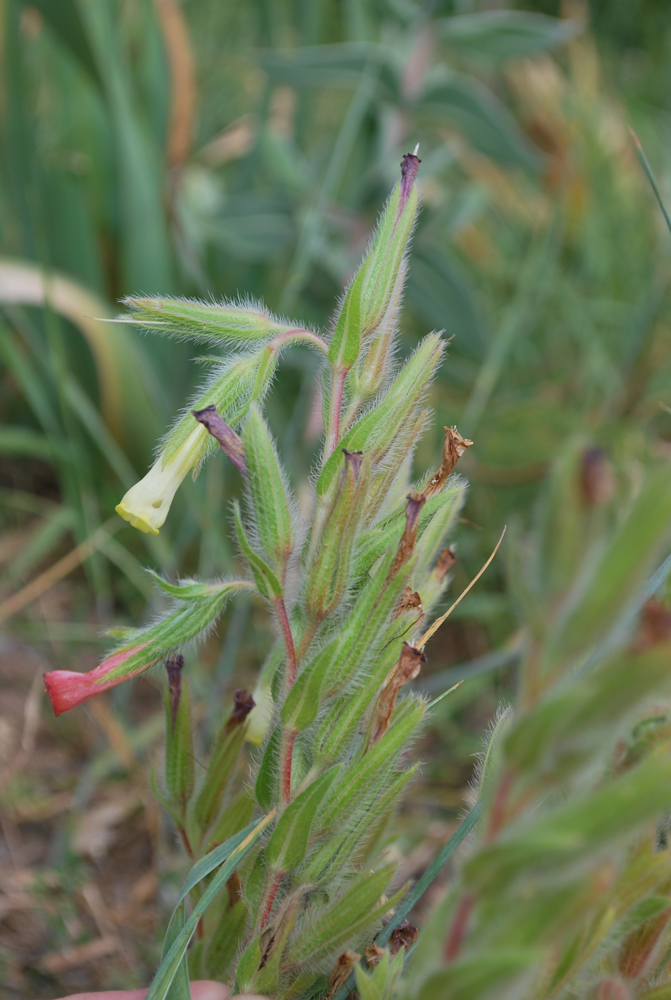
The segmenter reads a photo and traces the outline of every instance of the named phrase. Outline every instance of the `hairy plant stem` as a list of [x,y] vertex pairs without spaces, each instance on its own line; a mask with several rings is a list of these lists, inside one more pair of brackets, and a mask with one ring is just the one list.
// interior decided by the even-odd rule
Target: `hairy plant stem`
[[[296,731],[283,727],[280,744],[280,796],[283,807],[288,805],[291,799],[292,769],[293,763],[293,749],[296,737]],[[292,631],[283,598],[279,597],[275,602],[276,613],[283,636],[287,653],[287,667],[284,680],[285,698],[295,681],[297,669],[297,660]]]
[[342,404],[345,381],[348,373],[348,369],[338,368],[333,373],[333,383],[329,406],[328,433],[325,449],[325,461],[332,454],[336,447],[340,437],[340,428]]
[[301,328],[295,328],[280,334],[271,341],[269,347],[278,348],[287,342],[301,342],[313,345],[318,348],[321,352],[327,356],[329,349],[327,344],[323,339],[313,332],[309,330]]
[[271,883],[266,887],[268,892],[264,892],[264,897],[261,921],[260,922],[260,929],[264,930],[268,923],[277,892],[281,884],[283,876],[281,873],[275,875]]

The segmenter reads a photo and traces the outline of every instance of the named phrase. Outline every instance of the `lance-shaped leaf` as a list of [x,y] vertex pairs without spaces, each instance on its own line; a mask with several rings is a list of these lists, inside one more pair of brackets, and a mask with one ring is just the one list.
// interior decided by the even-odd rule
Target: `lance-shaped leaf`
[[192,867],[178,902],[178,907],[190,890],[208,874],[218,867],[216,873],[193,908],[191,913],[183,926],[175,936],[172,944],[163,957],[158,971],[147,994],[146,1000],[166,1000],[171,984],[177,974],[190,942],[201,918],[211,903],[223,889],[229,879],[258,840],[274,817],[270,814],[260,821],[251,831],[245,830]]
[[295,682],[289,691],[280,712],[280,717],[283,725],[290,729],[301,731],[309,727],[316,720],[320,707],[320,696],[325,677],[325,659],[323,654],[317,654],[300,672]]
[[233,584],[236,591],[253,590],[254,586],[251,581],[228,581],[224,580],[205,582],[190,579],[182,580],[175,584],[165,580],[158,574],[149,568],[145,570],[164,593],[183,602],[197,601],[217,595],[223,590],[230,589]]
[[[301,871],[301,877],[307,884],[320,882],[333,883],[337,878],[339,872],[352,865],[353,855],[364,840],[366,847],[366,854],[375,857],[378,852],[375,847],[388,822],[390,814],[408,783],[414,776],[419,766],[417,764],[403,772],[394,774],[389,787],[375,798],[375,810],[362,810],[350,819],[346,827],[332,831],[323,844],[311,855]],[[374,829],[378,824],[382,827],[381,832]],[[371,823],[375,824],[371,833]]]
[[329,954],[335,956],[351,942],[358,943],[361,934],[381,921],[383,916],[402,897],[404,889],[388,900],[380,899],[396,870],[390,865],[366,876],[361,876],[333,903],[325,909],[308,915],[304,931],[292,946],[287,955],[287,960],[299,965],[308,962],[318,962]]
[[272,316],[261,304],[251,302],[240,304],[225,302],[219,304],[179,298],[130,296],[122,301],[129,311],[121,319],[152,331],[179,338],[218,343],[245,343],[266,340],[275,335],[295,329],[296,325]]
[[271,600],[282,596],[282,585],[273,571],[259,554],[252,547],[245,533],[240,513],[239,503],[235,501],[233,506],[237,538],[242,553],[248,564],[253,575],[260,594],[267,599]]
[[363,459],[359,453],[352,454],[343,449],[345,462],[339,491],[334,498],[327,515],[318,545],[311,545],[311,558],[306,571],[305,594],[305,605],[308,613],[320,620],[331,614],[343,599],[350,576],[349,572],[352,553],[360,511],[365,497],[366,485],[366,470],[361,468]]
[[[465,494],[465,484],[459,483],[427,500],[420,514],[416,552],[421,555],[419,568],[428,568],[443,543],[444,537],[460,508]],[[380,557],[391,545],[395,547],[398,543],[399,534],[403,527],[407,503],[405,501],[396,511],[374,527],[360,535],[356,542],[352,563],[352,574],[356,580],[370,570]],[[430,532],[424,543],[421,540]]]
[[344,430],[348,426],[360,406],[377,395],[386,384],[393,358],[393,346],[398,324],[398,319],[406,272],[406,264],[402,262],[397,275],[385,313],[377,324],[373,335],[366,342],[367,350],[362,354],[348,381],[354,401],[354,409],[348,411]]
[[287,488],[273,441],[256,405],[252,405],[246,420],[242,436],[244,445],[249,485],[257,522],[257,528],[260,540],[276,571],[282,576],[294,545],[294,528]]
[[364,674],[363,682],[353,691],[348,688],[330,703],[319,724],[313,740],[313,751],[318,760],[333,761],[338,759],[348,751],[352,738],[366,716],[375,698],[398,657],[398,645],[393,641],[379,653],[370,657],[362,656],[363,667],[359,672]]
[[557,771],[577,768],[601,748],[608,751],[622,724],[641,703],[651,697],[667,696],[671,688],[671,678],[668,666],[671,655],[671,645],[667,641],[637,655],[626,653],[605,663],[568,689],[548,695],[536,708],[528,712],[508,729],[505,744],[505,757],[516,768],[548,774]]
[[207,768],[205,777],[194,806],[194,815],[202,834],[206,833],[218,817],[233,769],[238,759],[245,735],[246,721],[255,704],[251,695],[242,689],[234,692],[234,707],[218,733]]
[[656,752],[640,765],[608,785],[591,792],[588,796],[573,800],[543,815],[525,829],[482,849],[468,861],[464,868],[465,883],[478,893],[503,893],[518,879],[553,877],[559,865],[565,866],[579,863],[594,850],[601,850],[634,831],[671,804],[671,760]]
[[386,775],[395,762],[399,754],[413,735],[422,720],[426,704],[420,700],[409,696],[399,707],[390,727],[377,744],[362,758],[357,758],[344,768],[320,816],[320,826],[324,829],[335,828],[363,800],[367,798],[376,787],[377,778],[386,781]]
[[193,739],[188,682],[182,680],[182,672],[184,665],[184,657],[176,656],[167,659],[165,665],[168,678],[168,686],[165,691],[166,729],[166,751],[165,770],[166,786],[170,801],[183,816],[193,791],[195,775]]
[[277,726],[273,731],[266,745],[256,778],[255,789],[256,798],[261,808],[268,811],[278,799],[279,787],[279,756],[282,727]]
[[359,356],[361,337],[361,300],[362,290],[366,274],[366,264],[364,263],[347,291],[337,323],[334,330],[329,349],[329,361],[333,369],[337,371],[349,371],[356,362]]
[[[436,370],[444,349],[444,343],[436,333],[425,338],[405,365],[379,403],[351,427],[341,440],[340,446],[350,451],[363,451],[372,463],[379,461],[390,448],[398,431],[414,416],[417,407],[423,398]],[[323,467],[317,483],[317,493],[320,498],[328,492],[339,469],[341,460],[339,451],[334,451]]]
[[579,587],[572,596],[571,608],[562,616],[547,647],[546,658],[549,667],[584,650],[617,623],[625,608],[648,575],[662,545],[671,533],[671,479],[668,468],[661,468],[649,474],[627,517],[620,524],[617,531],[599,559],[593,561],[589,572],[581,579]]
[[171,610],[155,623],[143,629],[132,629],[124,633],[125,642],[96,668],[85,674],[61,670],[53,671],[44,675],[45,685],[56,716],[84,702],[94,696],[145,671],[184,644],[201,636],[215,623],[229,599],[236,591],[249,588],[249,581],[227,581],[219,585],[215,593]]
[[302,863],[307,851],[311,832],[317,811],[339,773],[340,767],[332,767],[314,781],[289,804],[280,818],[266,846],[266,862],[276,872],[292,872]]
[[521,995],[525,991],[510,993],[511,986],[545,957],[542,951],[528,948],[491,950],[456,962],[447,968],[431,976],[424,985],[418,996],[418,1000],[442,1000],[448,996],[457,1000],[479,1000],[497,993],[510,996]]

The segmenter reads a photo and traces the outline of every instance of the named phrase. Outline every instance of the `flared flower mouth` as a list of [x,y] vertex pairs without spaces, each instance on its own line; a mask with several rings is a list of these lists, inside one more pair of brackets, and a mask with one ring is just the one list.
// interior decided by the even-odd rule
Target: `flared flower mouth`
[[160,527],[164,524],[175,494],[188,472],[197,465],[202,456],[203,446],[208,436],[205,427],[199,424],[193,430],[178,450],[167,461],[162,453],[144,478],[134,485],[124,496],[114,510],[134,527],[145,533],[158,535]]
[[124,665],[129,658],[145,647],[148,643],[143,643],[129,649],[120,651],[111,655],[92,671],[85,673],[63,670],[56,670],[44,674],[45,687],[55,715],[58,716],[97,695],[148,669],[152,662],[143,663],[130,670],[124,670]]

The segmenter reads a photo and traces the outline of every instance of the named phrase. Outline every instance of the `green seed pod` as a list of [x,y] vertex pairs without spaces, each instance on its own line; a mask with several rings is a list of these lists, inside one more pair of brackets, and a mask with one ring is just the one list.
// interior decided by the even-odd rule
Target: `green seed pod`
[[294,528],[287,488],[273,441],[257,407],[253,404],[250,408],[244,427],[242,438],[244,444],[249,485],[255,513],[259,538],[276,572],[282,577],[294,545]]

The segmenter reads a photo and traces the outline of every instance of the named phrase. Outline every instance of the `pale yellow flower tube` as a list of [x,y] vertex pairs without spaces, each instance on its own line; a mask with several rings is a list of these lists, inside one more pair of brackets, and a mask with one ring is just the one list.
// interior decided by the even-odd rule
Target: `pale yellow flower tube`
[[134,527],[146,533],[158,535],[160,527],[164,524],[176,491],[188,473],[202,458],[204,442],[208,435],[206,428],[199,423],[175,453],[167,461],[162,453],[144,478],[134,485],[124,496],[115,509],[117,513]]

